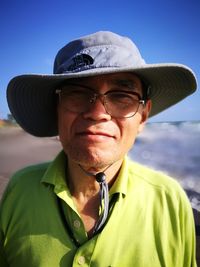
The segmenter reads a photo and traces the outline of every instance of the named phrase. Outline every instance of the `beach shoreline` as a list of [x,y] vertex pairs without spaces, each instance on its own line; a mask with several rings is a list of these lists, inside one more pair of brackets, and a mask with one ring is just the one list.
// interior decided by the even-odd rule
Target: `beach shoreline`
[[[184,144],[181,140],[180,134],[176,132],[172,123],[168,124],[164,123],[163,124],[156,123],[147,125],[145,130],[139,137],[129,154],[132,159],[140,163],[166,173],[167,174],[173,177],[182,177],[177,179],[186,191],[193,207],[200,211],[200,169],[199,165],[200,153],[200,146],[196,153],[193,147],[197,145],[197,140],[194,139],[193,144],[186,145],[186,133],[183,133],[183,129],[180,129],[182,135],[184,139]],[[18,170],[27,166],[43,162],[50,161],[57,155],[62,148],[57,137],[43,138],[35,137],[27,133],[19,127],[9,126],[11,127],[0,127],[0,198],[11,175]],[[190,168],[188,172],[187,164],[181,161],[184,154],[184,149],[187,150],[186,159]],[[196,165],[191,170],[191,161],[194,165],[193,153],[197,161]],[[178,148],[181,152],[181,159],[179,156]],[[189,151],[188,147],[191,147],[191,151]],[[190,140],[192,138],[189,132]],[[174,138],[176,143],[174,147]],[[167,159],[168,164],[165,163]],[[163,147],[167,147],[164,150]]]

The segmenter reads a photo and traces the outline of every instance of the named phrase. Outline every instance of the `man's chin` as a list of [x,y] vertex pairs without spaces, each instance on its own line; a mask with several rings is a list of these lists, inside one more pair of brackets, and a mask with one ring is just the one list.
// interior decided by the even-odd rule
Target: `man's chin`
[[99,149],[95,148],[97,149],[89,149],[85,150],[75,149],[67,149],[67,151],[65,151],[69,158],[75,162],[76,162],[82,166],[92,167],[97,168],[101,168],[101,169],[111,164],[115,161],[116,161],[116,154],[112,152],[112,150],[111,148],[109,152],[105,153],[105,149]]

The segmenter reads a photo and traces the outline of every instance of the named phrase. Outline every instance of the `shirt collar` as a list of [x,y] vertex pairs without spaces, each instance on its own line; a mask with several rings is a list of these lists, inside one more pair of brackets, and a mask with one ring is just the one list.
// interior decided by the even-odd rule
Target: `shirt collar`
[[110,196],[116,193],[120,193],[125,196],[127,192],[128,180],[128,159],[126,156],[125,159],[124,159],[120,170],[116,180],[115,181],[111,188],[109,192]]
[[44,183],[51,184],[55,187],[59,188],[60,187],[66,188],[67,185],[65,179],[66,158],[66,157],[63,151],[61,151],[53,161],[54,162],[51,162],[44,175],[42,178],[41,182]]
[[[43,183],[52,184],[54,187],[54,191],[57,193],[64,191],[69,191],[65,178],[66,158],[64,151],[61,151],[58,155],[54,160],[49,166],[46,171],[41,181]],[[128,159],[129,158],[125,157],[118,175],[117,178],[111,188],[109,192],[110,196],[116,193],[120,193],[125,196],[127,192],[128,180]]]

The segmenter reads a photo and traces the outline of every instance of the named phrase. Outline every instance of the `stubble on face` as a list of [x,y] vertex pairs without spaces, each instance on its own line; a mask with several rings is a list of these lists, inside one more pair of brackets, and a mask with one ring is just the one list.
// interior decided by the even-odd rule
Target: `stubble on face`
[[101,140],[103,142],[93,142],[75,135],[77,134],[72,134],[73,138],[66,138],[66,136],[60,136],[61,142],[64,150],[69,159],[87,168],[92,167],[99,169],[104,169],[108,166],[118,161],[122,161],[124,157],[131,148],[134,143],[137,132],[137,127],[133,127],[133,121],[137,118],[132,118],[128,119],[122,120],[120,124],[118,121],[118,125],[115,121],[112,128],[116,127],[115,133],[117,133],[114,138],[109,137]]
[[[80,122],[81,126],[77,128],[78,127],[73,128],[73,125],[70,129],[73,131],[69,132],[64,132],[64,128],[61,132],[60,139],[64,150],[68,157],[75,162],[82,165],[87,166],[91,165],[95,167],[103,168],[111,164],[115,161],[119,159],[120,155],[119,154],[119,139],[120,133],[115,125],[110,122],[108,122],[112,124],[109,131],[109,127],[102,126],[99,123],[95,125],[92,122],[88,124],[83,126]],[[83,133],[83,131],[88,131],[95,132],[105,132],[110,133],[111,136],[92,135]],[[75,125],[79,125],[76,119],[75,121]],[[111,134],[115,132],[115,136]],[[116,127],[116,130],[112,129]],[[71,138],[67,138],[68,135]],[[61,127],[63,125],[61,122]],[[81,123],[81,117],[80,120]]]

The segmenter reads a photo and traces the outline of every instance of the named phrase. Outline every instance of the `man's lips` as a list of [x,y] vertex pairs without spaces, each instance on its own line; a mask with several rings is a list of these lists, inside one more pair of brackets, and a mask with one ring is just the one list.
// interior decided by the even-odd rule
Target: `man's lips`
[[100,136],[105,137],[114,138],[114,135],[111,134],[107,132],[103,131],[80,131],[79,133],[78,131],[76,135],[89,137],[90,136],[99,137],[97,136],[102,137]]

